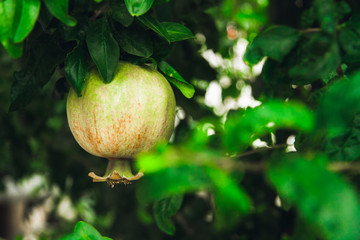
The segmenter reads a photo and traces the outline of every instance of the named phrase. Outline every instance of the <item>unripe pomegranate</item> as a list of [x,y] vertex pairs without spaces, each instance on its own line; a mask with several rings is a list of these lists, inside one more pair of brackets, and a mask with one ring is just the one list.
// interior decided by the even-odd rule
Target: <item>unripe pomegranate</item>
[[105,84],[96,68],[89,72],[81,97],[78,97],[74,90],[70,90],[67,100],[67,114],[69,126],[74,137],[81,147],[91,154],[108,159],[109,163],[104,177],[100,177],[92,172],[88,174],[95,182],[106,181],[112,186],[117,183],[128,183],[143,176],[141,172],[133,176],[130,166],[130,163],[138,153],[151,150],[155,144],[161,141],[168,141],[173,131],[175,115],[175,98],[171,87],[165,77],[151,67],[134,65],[126,62],[120,62],[111,83]]

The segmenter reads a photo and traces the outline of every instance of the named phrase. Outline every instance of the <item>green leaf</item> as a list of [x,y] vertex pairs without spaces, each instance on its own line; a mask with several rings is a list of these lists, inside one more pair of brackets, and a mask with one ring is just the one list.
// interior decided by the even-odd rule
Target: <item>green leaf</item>
[[188,98],[192,98],[195,92],[195,91],[194,87],[183,79],[180,74],[178,74],[176,70],[170,66],[167,62],[163,61],[160,61],[158,65],[159,69],[166,75],[168,76],[167,79],[181,91],[184,96]]
[[120,54],[120,50],[117,42],[114,38],[112,34],[108,25],[107,19],[105,17],[92,23],[89,27],[86,34],[86,41],[89,52],[91,57],[95,63],[100,73],[103,78],[105,83],[110,83],[113,79],[115,72],[116,68],[118,64]]
[[329,156],[329,158],[335,161],[352,161],[360,158],[360,115],[356,113],[353,123],[352,128],[348,130],[343,132],[340,136],[328,136],[324,138],[323,145],[325,153]]
[[353,29],[353,28],[346,26],[339,31],[339,40],[341,45],[340,46],[344,49],[346,53],[345,58],[346,62],[359,62],[360,52],[360,33]]
[[250,212],[251,203],[249,198],[242,188],[240,188],[236,182],[231,179],[228,175],[216,168],[207,168],[207,172],[209,176],[213,181],[214,187],[212,191],[214,195],[215,207],[215,224],[218,229],[229,229],[235,225],[239,221],[241,216],[246,214]]
[[85,80],[87,76],[88,70],[89,65],[87,61],[85,49],[82,43],[79,43],[71,52],[67,54],[65,61],[65,69],[66,77],[75,91],[80,98],[81,94],[81,93],[85,85]]
[[46,6],[53,16],[54,16],[60,20],[65,24],[69,26],[75,26],[77,23],[76,19],[68,14],[68,1],[70,0],[43,0]]
[[125,3],[127,8],[129,12],[132,16],[139,16],[145,14],[151,7],[154,1],[155,0],[125,0]]
[[9,0],[5,1],[0,1],[0,42],[12,57],[17,58],[21,56],[23,47],[22,43],[14,43],[13,41],[13,37],[12,33],[13,29],[13,25],[19,19],[15,19],[15,15],[17,7],[16,2],[15,0]]
[[153,206],[154,215],[157,226],[165,233],[171,235],[175,234],[175,227],[172,222],[171,220],[171,216],[172,216],[180,209],[183,199],[183,195],[174,195],[167,198],[165,198],[155,202]]
[[30,101],[50,79],[57,65],[65,60],[65,51],[58,45],[59,41],[58,35],[51,36],[44,34],[33,40],[28,42],[29,49],[31,49],[25,69],[14,74],[14,81],[11,89],[10,98],[11,103],[10,106],[10,111],[16,110],[28,104]]
[[255,64],[259,62],[262,58],[266,56],[277,61],[281,62],[286,55],[292,50],[299,40],[300,36],[299,32],[292,28],[284,26],[275,26],[277,27],[272,27],[260,34],[254,39],[252,43],[248,45],[247,49],[244,56],[244,60],[251,64]]
[[124,26],[127,27],[129,26],[133,23],[134,17],[130,15],[126,8],[125,3],[122,2],[120,3],[116,1],[111,1],[111,11],[112,15],[111,15],[114,20],[120,23]]
[[319,21],[322,29],[326,32],[332,34],[334,34],[336,30],[336,10],[335,5],[333,0],[314,0],[313,5],[314,11],[318,21]]
[[327,239],[333,240],[337,239],[348,240],[356,239],[360,234],[360,208],[358,198],[356,192],[342,179],[334,173],[328,172],[320,162],[326,162],[326,159],[317,158],[310,161],[306,160],[301,157],[296,157],[274,162],[268,171],[268,176],[271,182],[276,188],[279,194],[294,205],[304,220],[321,230],[322,235]]
[[276,130],[274,129],[285,128],[294,129],[307,132],[311,131],[314,126],[314,116],[306,106],[300,103],[288,101],[289,102],[284,102],[277,100],[273,100],[253,109],[248,109],[243,112],[239,112],[228,117],[225,124],[224,133],[222,137],[223,143],[232,153],[243,149],[250,145],[253,141],[267,133]]
[[[186,192],[193,192],[199,190],[210,189],[212,185],[212,181],[209,178],[204,168],[200,166],[190,165],[181,166],[172,168],[167,168],[151,173],[147,173],[138,184],[137,189],[137,196],[138,200],[141,204],[145,205],[154,201],[168,197],[174,195],[182,194]],[[144,171],[146,172],[146,168]]]
[[148,14],[140,16],[137,19],[143,24],[157,33],[169,42],[170,42],[170,39],[168,35],[167,31],[163,26],[163,25],[150,15]]
[[341,61],[340,53],[338,43],[332,38],[325,34],[321,33],[314,33],[309,38],[305,38],[300,45],[292,55],[290,60],[292,66],[289,66],[288,74],[292,80],[292,83],[295,84],[301,85],[310,83],[321,78],[325,78],[338,67]]
[[82,239],[97,240],[101,240],[103,239],[99,232],[92,226],[86,222],[80,221],[76,224],[75,228],[74,233],[82,237]]
[[16,43],[22,42],[27,36],[30,33],[34,26],[40,11],[40,0],[17,0],[16,3],[16,10],[12,30],[13,41]]
[[171,42],[180,41],[192,38],[194,38],[194,36],[190,29],[189,29],[181,24],[173,22],[160,22],[161,26],[166,30],[167,34],[167,39]]
[[325,94],[319,99],[318,114],[318,121],[317,119],[319,129],[323,128],[326,132],[327,135],[332,137],[341,135],[350,129],[352,125],[355,116],[360,110],[360,72],[347,79],[342,79],[338,81],[329,87]]
[[148,58],[152,55],[153,51],[153,46],[152,48],[151,40],[147,32],[139,28],[135,27],[130,27],[132,28],[122,28],[118,31],[119,33],[117,39],[121,48],[128,53],[137,56]]

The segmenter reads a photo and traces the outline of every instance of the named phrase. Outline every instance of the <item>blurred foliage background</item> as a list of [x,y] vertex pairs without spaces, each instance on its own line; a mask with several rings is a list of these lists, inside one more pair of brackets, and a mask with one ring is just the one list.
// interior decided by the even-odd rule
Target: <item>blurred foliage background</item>
[[[112,188],[105,185],[92,183],[87,174],[91,171],[102,174],[108,161],[89,155],[80,147],[71,135],[66,118],[66,93],[70,86],[64,75],[64,63],[60,61],[44,85],[20,91],[19,79],[25,82],[30,80],[15,74],[26,68],[28,55],[14,60],[3,47],[0,52],[0,238],[12,239],[58,239],[73,232],[76,222],[81,221],[89,223],[103,235],[115,239],[254,239],[258,240],[299,239],[360,239],[359,171],[360,143],[359,121],[360,99],[360,76],[358,72],[360,60],[360,4],[355,0],[180,0],[163,1],[157,0],[149,13],[161,22],[174,21],[187,26],[194,34],[195,38],[174,43],[171,48],[154,45],[154,60],[165,52],[166,60],[181,76],[195,87],[195,95],[190,99],[184,97],[178,89],[174,87],[177,103],[176,129],[168,146],[159,145],[152,153],[139,156],[133,168],[145,169],[145,177],[134,184]],[[67,53],[75,46],[74,42],[50,38],[62,34],[81,33],[84,29],[68,26],[65,20],[54,19],[42,3],[39,18],[25,45],[30,46],[40,63],[56,57],[50,52],[37,53],[37,43],[41,51],[44,42],[53,41]],[[70,0],[68,13],[78,21],[78,26],[85,26],[90,16],[101,15],[111,1]],[[126,60],[135,60],[125,53],[119,57]]]

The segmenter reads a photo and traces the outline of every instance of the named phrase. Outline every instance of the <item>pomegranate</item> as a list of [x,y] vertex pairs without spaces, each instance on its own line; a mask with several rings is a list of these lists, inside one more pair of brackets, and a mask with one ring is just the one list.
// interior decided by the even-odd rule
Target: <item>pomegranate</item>
[[101,177],[92,172],[88,174],[96,183],[105,181],[113,187],[117,183],[129,183],[143,176],[142,172],[132,174],[130,163],[138,153],[151,150],[155,144],[161,141],[168,141],[174,129],[175,111],[175,98],[171,87],[164,76],[149,66],[139,66],[124,62],[119,62],[112,83],[105,84],[96,68],[89,72],[81,97],[78,97],[74,90],[70,90],[67,100],[67,115],[69,126],[74,137],[81,147],[91,154],[103,158],[107,158],[109,162],[105,175]]

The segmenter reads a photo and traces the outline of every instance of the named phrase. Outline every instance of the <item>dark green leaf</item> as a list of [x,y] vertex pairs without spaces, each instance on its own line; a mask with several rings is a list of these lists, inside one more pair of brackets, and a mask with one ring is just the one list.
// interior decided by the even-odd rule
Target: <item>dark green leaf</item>
[[168,38],[170,42],[180,41],[192,38],[194,38],[194,36],[190,29],[178,23],[172,22],[160,22],[161,26],[166,30],[167,34],[167,38]]
[[54,16],[60,20],[64,23],[69,26],[75,26],[77,23],[76,19],[68,14],[68,1],[70,0],[43,0],[46,6],[49,10],[53,16]]
[[158,65],[159,69],[166,75],[168,76],[167,79],[173,84],[182,92],[185,97],[190,98],[194,95],[195,91],[194,87],[183,79],[180,74],[177,73],[175,69],[170,66],[167,62],[163,61],[160,61]]
[[268,29],[264,32],[260,34],[254,39],[252,43],[248,45],[244,58],[247,62],[251,64],[255,64],[259,62],[262,58],[266,56],[273,59],[278,61],[282,61],[285,56],[291,51],[299,40],[300,34],[294,29],[289,27],[283,26],[279,26],[277,27],[272,27]]
[[318,116],[318,128],[325,128],[327,135],[331,137],[343,135],[342,134],[347,131],[351,128],[356,113],[360,112],[360,72],[349,79],[342,79],[332,85],[320,99],[319,101]]
[[65,70],[66,76],[71,85],[79,97],[81,96],[81,93],[85,85],[85,80],[87,76],[88,70],[89,65],[87,61],[85,49],[82,43],[79,43],[71,52],[67,54],[65,62]]
[[346,62],[359,62],[360,52],[360,33],[355,30],[354,29],[347,26],[347,27],[342,28],[339,33],[339,38],[341,45],[341,47],[345,50],[346,54],[345,59],[346,57]]
[[19,72],[14,74],[15,81],[14,82],[11,89],[10,100],[11,100],[10,111],[16,110],[28,104],[30,101],[50,79],[57,65],[65,59],[65,53],[63,50],[58,44],[59,40],[57,35],[50,36],[45,34],[28,43],[31,49],[31,53],[25,70]]
[[232,152],[243,149],[250,145],[252,142],[266,133],[274,131],[274,129],[285,128],[295,129],[308,132],[312,130],[314,126],[314,116],[304,105],[296,102],[284,102],[276,100],[273,100],[253,109],[247,109],[246,112],[234,114],[228,117],[225,125],[223,137],[223,144]]
[[22,54],[22,49],[23,47],[21,43],[14,43],[13,40],[13,36],[12,34],[14,21],[15,22],[19,20],[15,18],[16,4],[16,0],[9,0],[7,1],[0,1],[0,42],[9,53],[12,57],[16,58],[21,56]]
[[125,0],[125,3],[127,8],[129,12],[132,16],[139,16],[145,14],[151,7],[154,1],[155,0]]
[[16,10],[12,30],[13,41],[16,43],[23,41],[33,28],[34,26],[40,11],[40,0],[17,0],[16,3]]
[[313,5],[314,11],[318,21],[319,21],[322,29],[326,32],[332,34],[334,34],[336,30],[336,10],[335,5],[333,0],[314,0]]
[[186,192],[193,192],[199,190],[210,189],[212,185],[212,182],[209,178],[204,168],[199,166],[192,165],[186,165],[173,168],[166,168],[152,173],[148,173],[138,182],[137,191],[137,197],[141,204],[145,204],[174,195],[182,194]]
[[339,161],[352,161],[358,159],[360,156],[360,115],[357,113],[354,119],[353,125],[351,129],[346,131],[342,134],[338,136],[327,136],[324,140],[323,145],[325,152],[332,160]]
[[207,168],[207,172],[209,176],[212,180],[214,185],[213,191],[215,203],[215,224],[218,229],[228,229],[234,226],[238,221],[242,215],[249,213],[251,205],[250,200],[247,194],[239,187],[237,183],[233,181],[230,177],[223,172],[216,168]]
[[169,42],[170,42],[170,39],[168,35],[167,31],[160,22],[159,22],[154,18],[148,14],[140,16],[139,15],[138,19],[140,22],[157,33]]
[[121,28],[119,31],[119,36],[117,39],[121,48],[128,53],[133,55],[142,57],[147,58],[151,56],[153,52],[153,48],[151,44],[151,40],[147,32],[139,28],[133,27],[129,28]]
[[337,175],[326,170],[323,165],[317,162],[326,162],[326,159],[314,159],[310,161],[304,159],[300,157],[296,157],[292,159],[286,159],[282,161],[277,161],[272,164],[268,172],[269,179],[276,188],[279,194],[295,205],[301,216],[306,221],[320,229],[326,239],[336,239],[351,240],[360,237],[360,208],[358,198],[356,192],[344,181]]
[[344,18],[349,14],[351,13],[351,8],[348,3],[344,2],[346,1],[340,1],[342,2],[337,2],[335,3],[336,19],[337,21],[341,21]]
[[115,72],[116,68],[118,64],[120,54],[120,50],[117,42],[114,38],[112,34],[108,25],[107,19],[105,17],[92,23],[89,27],[86,34],[86,41],[89,52],[91,57],[95,63],[101,75],[106,83],[110,83],[113,79]]
[[155,202],[153,208],[155,220],[158,226],[163,232],[167,234],[172,235],[175,233],[175,227],[172,222],[170,218],[178,211],[181,206],[183,199],[183,195],[174,195],[169,197]]
[[289,60],[291,65],[288,69],[288,74],[291,79],[293,84],[302,85],[310,83],[316,80],[321,78],[325,78],[338,67],[341,61],[339,48],[337,42],[332,38],[327,35],[320,33],[312,34],[310,38],[304,38],[300,45],[289,58],[292,58]]
[[127,27],[131,25],[133,23],[134,17],[130,15],[125,5],[126,4],[122,2],[120,3],[117,1],[113,1],[112,0],[111,5],[112,18],[123,25],[123,26]]

